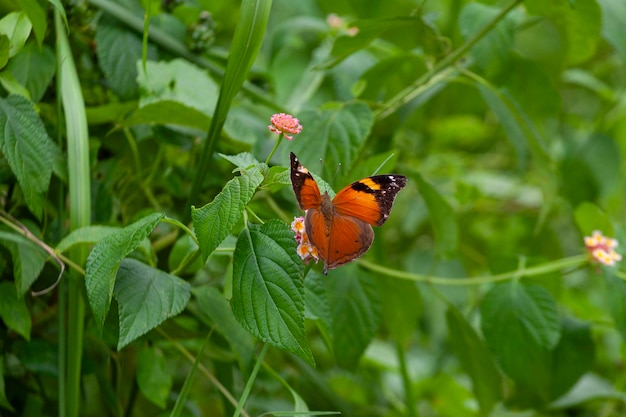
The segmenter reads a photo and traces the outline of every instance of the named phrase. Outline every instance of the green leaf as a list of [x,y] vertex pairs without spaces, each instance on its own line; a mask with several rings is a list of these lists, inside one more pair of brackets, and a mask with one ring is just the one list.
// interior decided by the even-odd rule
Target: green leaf
[[247,169],[255,165],[259,165],[260,163],[251,153],[247,152],[243,152],[236,155],[231,155],[219,154],[219,156],[241,169]]
[[607,297],[607,305],[614,322],[614,326],[619,332],[624,340],[626,340],[626,282],[615,275],[614,267],[607,267],[602,268],[606,279]]
[[65,10],[60,0],[48,0],[49,3],[53,5],[53,6],[60,15],[63,22],[68,30],[69,32],[69,27]]
[[36,0],[17,0],[18,4],[28,17],[30,21],[37,40],[37,45],[42,46],[47,30],[47,18],[44,10]]
[[143,124],[155,124],[164,125],[169,124],[178,125],[205,131],[208,127],[210,123],[210,117],[204,113],[194,108],[179,102],[170,100],[165,100],[147,104],[139,108],[132,113],[124,121],[124,125],[128,127]]
[[9,282],[2,282],[0,285],[0,317],[7,327],[15,331],[27,340],[30,340],[31,324],[31,317],[25,302],[24,298],[18,296],[15,286]]
[[[140,69],[137,81],[141,87],[142,93],[140,107],[163,101],[173,101],[204,114],[208,121],[215,108],[218,95],[218,85],[208,75],[205,71],[182,59],[175,59],[168,62],[159,62],[147,61],[146,66],[146,72]],[[141,64],[136,62],[139,69]],[[198,117],[194,112],[194,119]]]
[[[293,142],[290,149],[297,155],[304,165],[313,170],[319,165],[319,161],[323,160],[323,178],[334,178],[337,167],[341,165],[346,171],[350,171],[372,127],[374,119],[370,108],[362,102],[353,102],[348,104],[331,103],[318,110],[307,110],[298,116],[304,129]],[[286,149],[284,155],[284,161],[288,160]]]
[[428,210],[431,221],[436,242],[436,248],[438,253],[442,256],[451,256],[456,253],[458,245],[458,225],[456,215],[453,209],[448,203],[437,191],[433,186],[426,181],[419,173],[415,172],[412,176],[416,179],[418,189],[423,198]]
[[7,64],[9,57],[10,46],[10,42],[9,38],[5,35],[4,34],[0,34],[0,69],[4,68]]
[[228,235],[236,223],[240,220],[243,211],[254,195],[257,188],[263,180],[264,176],[262,172],[267,169],[265,164],[241,171],[241,175],[230,180],[212,202],[198,209],[192,206],[192,218],[194,225],[194,230],[199,242],[204,262],[208,257]]
[[118,351],[142,335],[155,328],[166,320],[179,314],[186,306],[190,298],[191,288],[187,282],[173,275],[147,265],[134,259],[129,258],[121,261],[115,283],[114,294],[118,303],[119,317],[119,332]]
[[[15,281],[15,287],[20,297],[26,293],[32,284],[36,281],[44,267],[48,255],[42,248],[24,236],[8,231],[9,229],[3,225],[0,228],[0,243],[8,249],[11,254],[13,265],[13,274]],[[35,226],[28,222],[24,223],[34,235],[39,236],[40,234]]]
[[162,409],[165,409],[173,382],[172,374],[168,372],[166,360],[161,350],[153,346],[141,349],[137,354],[137,382],[140,390],[147,399]]
[[4,99],[0,99],[0,148],[19,183],[30,211],[38,218],[41,218],[43,206],[43,195],[48,189],[52,171],[52,158],[51,143],[41,120],[35,111],[31,102],[23,97],[16,95],[11,95]]
[[582,63],[593,56],[600,40],[602,25],[602,12],[596,0],[576,0],[574,4],[558,1],[547,2],[540,0],[527,0],[525,5],[529,13],[546,16],[556,25],[560,33],[567,41],[566,45],[567,51],[567,64],[571,66]]
[[415,330],[415,325],[418,321],[422,312],[422,302],[421,295],[415,282],[394,278],[379,276],[378,283],[382,308],[383,323],[395,341],[399,343],[403,346],[407,346],[414,334]]
[[[107,235],[97,243],[90,253],[87,260],[85,282],[88,297],[97,329],[101,332],[109,308],[115,285],[117,271],[122,260],[140,245],[143,240],[149,235],[164,215],[160,213],[153,213],[118,231]],[[120,342],[122,339],[120,328]]]
[[360,358],[371,341],[379,327],[381,319],[380,296],[380,291],[376,282],[367,274],[357,268],[354,263],[329,272],[325,280],[328,302],[333,320],[332,328],[334,337],[333,344],[334,355],[338,365],[348,369],[355,369],[358,364]]
[[245,331],[236,319],[230,306],[224,295],[219,292],[215,287],[203,286],[194,290],[193,292],[201,312],[210,318],[211,322],[215,328],[228,342],[231,348],[238,358],[241,369],[247,369],[254,356],[254,341],[248,332]]
[[[129,99],[137,96],[139,87],[137,81],[137,62],[142,59],[142,41],[140,36],[118,24],[111,18],[105,16],[98,21],[95,38],[98,62],[111,89],[123,99]],[[148,51],[150,58],[156,58],[155,47],[149,47]]]
[[446,319],[450,336],[450,343],[463,368],[472,381],[472,387],[481,410],[481,415],[488,415],[494,405],[502,399],[503,380],[491,354],[476,332],[453,305],[449,305],[446,314]]
[[626,62],[626,37],[623,36],[623,29],[626,24],[626,3],[620,0],[597,0],[602,12],[602,34],[613,46],[618,52],[622,62]]
[[571,389],[583,375],[589,371],[594,363],[595,344],[592,338],[590,324],[572,319],[567,319],[563,321],[561,329],[561,337],[558,344],[552,352],[552,374],[550,388],[551,399],[556,399]]
[[589,202],[583,202],[576,207],[574,215],[577,227],[584,236],[591,236],[593,231],[597,230],[602,232],[606,236],[614,236],[614,232],[613,225],[610,219],[604,211],[594,204]]
[[1,407],[13,412],[14,410],[8,400],[6,396],[5,388],[4,371],[4,358],[0,357],[0,407]]
[[93,225],[80,228],[73,231],[59,242],[55,250],[58,253],[62,253],[67,251],[72,247],[79,244],[91,245],[96,243],[114,232],[118,232],[122,229],[118,227],[97,225]]
[[31,99],[30,92],[21,84],[15,79],[11,73],[3,70],[0,74],[0,83],[2,86],[9,94],[22,96],[29,100]]
[[[513,14],[508,14],[472,48],[472,55],[480,67],[484,68],[496,65],[501,67],[506,61],[514,44],[515,19]],[[500,8],[476,2],[471,2],[466,4],[461,11],[459,18],[459,27],[464,38],[468,39],[480,30],[488,23],[492,21],[494,17],[500,13]]]
[[517,382],[518,386],[532,395],[539,401],[544,402],[549,401],[550,383],[550,352],[559,342],[561,325],[556,303],[548,291],[542,287],[522,285],[518,280],[495,285],[487,294],[481,306],[481,318],[482,330],[488,346],[507,375]]
[[13,75],[16,80],[27,88],[33,102],[39,102],[47,89],[49,87],[56,70],[56,60],[53,51],[46,44],[40,47],[30,41],[9,63],[6,70]]
[[334,338],[333,330],[332,326],[333,322],[325,285],[326,276],[312,270],[307,275],[305,281],[305,318],[314,321],[329,348],[332,349],[332,342]]
[[277,220],[271,220],[261,226],[251,224],[241,232],[235,248],[233,271],[233,293],[231,304],[235,316],[245,329],[263,341],[297,355],[313,365],[314,360],[305,335],[304,324],[304,301],[303,264],[296,252],[296,243],[293,237],[293,233],[288,225]]
[[373,41],[384,33],[390,30],[402,31],[407,36],[420,36],[416,32],[424,27],[421,17],[405,16],[399,17],[389,17],[358,20],[350,23],[350,27],[358,30],[354,36],[346,35],[338,37],[335,41],[329,58],[323,63],[318,66],[317,69],[328,69],[338,64],[354,53],[361,49],[368,47]]
[[29,36],[32,28],[31,22],[24,11],[19,12],[12,12],[4,16],[0,21],[0,34],[5,35],[9,38],[10,42],[9,57],[13,57],[21,50]]

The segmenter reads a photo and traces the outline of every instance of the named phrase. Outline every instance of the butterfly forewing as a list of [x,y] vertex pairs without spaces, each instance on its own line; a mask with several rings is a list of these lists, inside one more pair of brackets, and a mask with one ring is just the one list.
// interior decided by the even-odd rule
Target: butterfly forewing
[[311,174],[299,161],[295,154],[291,153],[291,180],[294,191],[300,207],[304,210],[307,210],[311,208],[319,207],[321,203],[321,194],[318,185]]
[[406,186],[406,177],[399,175],[379,175],[362,179],[351,184],[340,191],[333,200],[333,204],[337,212],[345,216],[351,216],[361,220],[372,225],[379,226],[385,223],[390,213],[393,203],[398,192]]

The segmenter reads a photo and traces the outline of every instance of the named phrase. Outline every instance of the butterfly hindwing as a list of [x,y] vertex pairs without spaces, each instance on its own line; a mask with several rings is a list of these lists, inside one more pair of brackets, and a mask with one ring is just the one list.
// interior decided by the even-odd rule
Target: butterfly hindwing
[[399,175],[378,175],[376,176],[368,177],[350,184],[339,192],[333,200],[333,204],[339,214],[355,217],[371,225],[379,226],[385,223],[390,213],[393,203],[398,192],[406,186],[406,177]]

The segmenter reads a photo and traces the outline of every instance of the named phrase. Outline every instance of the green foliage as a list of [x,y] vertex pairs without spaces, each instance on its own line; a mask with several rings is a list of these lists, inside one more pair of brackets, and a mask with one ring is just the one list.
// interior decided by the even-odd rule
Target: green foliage
[[[18,0],[4,4],[0,25],[0,412],[9,416],[57,415],[72,417],[183,415],[235,416],[269,415],[428,416],[605,416],[626,414],[623,371],[626,334],[626,275],[619,259],[626,233],[626,100],[626,6],[623,0],[595,0],[411,1],[243,0],[235,7],[227,0],[94,0],[73,2]],[[409,181],[366,255],[323,276],[321,262],[301,260],[290,222],[301,214],[290,183],[289,152],[294,152],[328,195],[363,177],[388,173],[405,175]],[[267,129],[272,114],[283,112],[297,117],[304,130],[290,139]]]

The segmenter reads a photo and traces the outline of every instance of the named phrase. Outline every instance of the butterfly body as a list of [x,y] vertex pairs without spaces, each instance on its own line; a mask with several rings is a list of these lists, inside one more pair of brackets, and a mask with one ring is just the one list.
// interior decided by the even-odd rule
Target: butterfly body
[[372,244],[374,237],[372,225],[380,226],[387,220],[396,195],[406,184],[406,177],[399,175],[380,175],[364,178],[345,187],[332,199],[327,192],[321,193],[317,184],[311,174],[299,161],[295,155],[291,152],[291,181],[300,207],[306,211],[305,220],[305,229],[309,240],[316,248],[320,257],[324,263],[324,272],[354,260],[364,254]]

